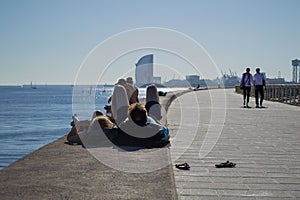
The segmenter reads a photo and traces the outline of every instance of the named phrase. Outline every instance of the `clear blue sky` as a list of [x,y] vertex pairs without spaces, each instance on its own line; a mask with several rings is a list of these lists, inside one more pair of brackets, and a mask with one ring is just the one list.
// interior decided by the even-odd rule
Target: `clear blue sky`
[[[73,84],[78,68],[91,50],[98,44],[113,35],[125,30],[144,27],[160,27],[172,29],[186,34],[193,38],[207,50],[220,69],[228,72],[229,68],[240,75],[248,65],[253,69],[258,66],[270,77],[276,77],[279,71],[287,80],[291,80],[291,59],[300,58],[300,19],[299,15],[300,1],[296,0],[254,0],[250,1],[238,0],[224,0],[164,1],[158,0],[150,1],[124,0],[117,1],[109,0],[105,1],[61,0],[28,0],[24,1],[18,0],[0,0],[0,84],[27,84],[31,81],[43,84]],[[111,73],[111,83],[115,82],[118,77]]]

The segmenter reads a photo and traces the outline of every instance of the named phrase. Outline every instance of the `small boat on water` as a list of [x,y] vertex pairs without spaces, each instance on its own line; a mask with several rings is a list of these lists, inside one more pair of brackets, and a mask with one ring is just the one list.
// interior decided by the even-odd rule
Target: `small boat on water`
[[31,89],[37,89],[37,87],[32,84],[32,80],[30,84]]

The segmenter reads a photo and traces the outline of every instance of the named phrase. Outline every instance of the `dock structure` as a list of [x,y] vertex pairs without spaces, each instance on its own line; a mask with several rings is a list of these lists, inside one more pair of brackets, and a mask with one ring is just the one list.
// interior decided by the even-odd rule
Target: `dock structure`
[[[278,102],[264,101],[265,108],[254,108],[255,103],[252,97],[250,104],[253,108],[249,109],[242,108],[242,96],[233,89],[213,89],[182,92],[175,94],[169,94],[165,97],[161,97],[161,103],[168,108],[167,115],[167,120],[171,135],[171,146],[164,153],[152,160],[148,160],[148,164],[170,160],[171,164],[155,171],[144,173],[134,173],[122,172],[105,165],[93,157],[89,151],[81,146],[73,146],[65,144],[65,137],[47,145],[7,167],[0,171],[0,199],[296,199],[300,198],[300,137],[299,133],[300,125],[299,121],[300,107]],[[228,160],[237,164],[234,168],[216,168],[214,165]],[[187,162],[192,167],[188,170],[182,170],[175,168],[175,164]],[[142,153],[153,149],[140,149]]]

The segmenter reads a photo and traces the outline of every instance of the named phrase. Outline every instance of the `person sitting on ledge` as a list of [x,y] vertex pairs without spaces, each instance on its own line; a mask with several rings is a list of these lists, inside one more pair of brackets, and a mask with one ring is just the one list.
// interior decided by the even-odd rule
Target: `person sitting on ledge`
[[[69,134],[67,138],[70,143],[76,143],[80,144],[84,143],[84,147],[97,147],[103,144],[109,144],[109,140],[117,146],[128,146],[151,147],[162,147],[169,143],[169,132],[168,128],[162,125],[149,116],[145,107],[139,103],[134,103],[129,106],[126,90],[122,85],[116,85],[113,92],[112,99],[112,118],[104,115],[100,112],[94,112],[92,120],[79,121],[74,115],[74,123],[75,125]],[[89,122],[86,128],[84,130],[82,127],[86,121]],[[74,133],[71,134],[72,130]]]
[[[151,144],[157,143],[163,144],[169,142],[169,131],[166,127],[155,121],[152,117],[148,115],[146,108],[140,103],[134,103],[130,105],[128,103],[128,98],[126,93],[126,89],[121,85],[116,85],[113,92],[112,99],[112,116],[114,119],[117,126],[119,127],[120,137],[115,141],[117,145],[122,146],[122,145],[135,146],[152,146]],[[157,89],[155,93],[157,96]],[[148,95],[152,92],[150,92],[146,95]]]
[[[160,140],[165,142],[169,140],[169,132],[168,128],[162,125],[155,121],[152,117],[148,116],[147,111],[145,107],[139,103],[135,103],[131,105],[130,104],[129,110],[128,117],[121,123],[119,127],[122,131],[131,136],[138,138],[150,138],[154,136],[159,137],[161,137],[161,139]],[[156,136],[158,132],[161,135],[157,136]]]
[[[123,79],[119,79],[117,83],[114,85],[119,85],[124,87],[126,90],[126,92],[128,99],[129,104],[131,104],[139,102],[138,95],[139,95],[139,91],[137,87],[134,86],[133,81],[131,77],[128,77],[127,80]],[[108,105],[107,104],[104,108],[108,113],[111,112],[111,107]],[[112,99],[112,96],[108,99],[108,103],[111,103]]]
[[75,114],[72,116],[73,120],[70,125],[72,126],[71,131],[68,133],[67,137],[67,141],[71,144],[75,143],[80,144],[82,144],[82,142],[78,134],[80,132],[82,132],[87,131],[93,121],[96,120],[98,121],[102,129],[103,128],[105,127],[112,128],[114,125],[113,121],[112,123],[109,117],[104,115],[103,114],[101,111],[97,110],[93,113],[91,120],[83,120],[81,121],[79,120],[77,115]]
[[144,106],[139,103],[135,103],[131,105],[130,104],[128,116],[119,126],[118,130],[119,134],[113,141],[114,144],[118,146],[131,146],[152,148],[155,147],[162,147],[169,144],[169,132],[168,128],[157,123],[157,122],[147,115],[147,112]]

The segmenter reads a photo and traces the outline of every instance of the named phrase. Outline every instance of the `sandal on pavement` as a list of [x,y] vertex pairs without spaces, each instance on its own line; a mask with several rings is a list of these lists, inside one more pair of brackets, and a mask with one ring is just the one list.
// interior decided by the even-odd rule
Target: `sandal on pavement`
[[226,162],[218,164],[215,165],[216,168],[232,168],[236,166],[236,163],[233,163],[229,161],[226,161]]
[[190,168],[189,164],[188,163],[185,163],[181,164],[176,164],[175,167],[182,170],[189,170]]

